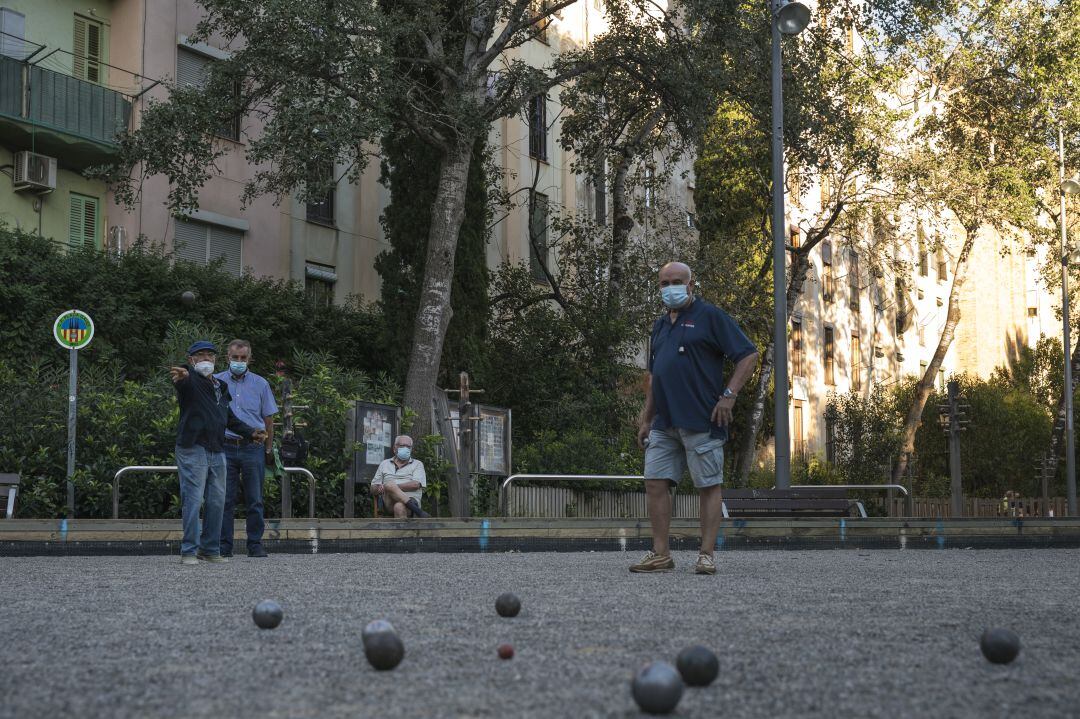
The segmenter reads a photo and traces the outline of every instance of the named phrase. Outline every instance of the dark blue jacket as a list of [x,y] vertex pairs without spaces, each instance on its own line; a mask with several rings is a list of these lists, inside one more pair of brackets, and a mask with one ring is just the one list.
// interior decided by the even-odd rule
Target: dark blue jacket
[[238,435],[249,440],[256,429],[243,424],[233,413],[230,407],[231,398],[227,384],[211,377],[200,376],[191,365],[185,365],[189,375],[184,379],[174,383],[180,408],[180,416],[177,435],[177,446],[188,448],[197,445],[205,447],[209,451],[222,453],[226,427]]

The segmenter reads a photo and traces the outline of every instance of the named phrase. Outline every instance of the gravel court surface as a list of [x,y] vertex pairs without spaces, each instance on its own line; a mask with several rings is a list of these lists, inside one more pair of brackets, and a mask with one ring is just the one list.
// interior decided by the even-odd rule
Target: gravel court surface
[[[675,573],[632,576],[626,569],[640,555],[619,553],[394,554],[275,555],[265,561],[238,557],[229,565],[182,567],[176,557],[70,557],[0,558],[0,670],[5,688],[0,704],[0,717],[609,717],[638,716],[628,685],[634,671],[649,659],[673,660],[682,647],[699,642],[718,652],[722,674],[709,688],[685,690],[675,717],[967,717],[1080,715],[1080,624],[1076,623],[1080,550],[873,550],[720,552],[718,576],[692,575],[693,553],[677,552]],[[389,618],[405,642],[406,658],[394,672],[375,672],[363,657],[359,631],[375,618]],[[1022,653],[1010,666],[989,665],[978,650],[978,636],[988,626],[1007,626],[1021,635]],[[251,608],[264,597],[281,602],[286,618],[277,630],[257,630],[251,618]],[[504,590],[522,598],[523,610],[514,620],[497,617],[493,601]],[[496,645],[511,642],[517,653],[511,661],[497,659]]]

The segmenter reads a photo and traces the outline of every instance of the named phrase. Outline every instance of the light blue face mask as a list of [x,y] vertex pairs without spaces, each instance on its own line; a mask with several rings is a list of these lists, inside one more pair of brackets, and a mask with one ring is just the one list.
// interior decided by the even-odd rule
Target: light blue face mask
[[241,375],[245,373],[247,369],[247,362],[235,361],[230,361],[230,369],[233,374],[237,375]]
[[408,461],[411,457],[411,447],[403,446],[397,448],[396,454],[397,458],[402,461]]
[[663,303],[668,309],[677,309],[685,305],[689,299],[689,293],[686,285],[669,285],[661,288],[661,295]]

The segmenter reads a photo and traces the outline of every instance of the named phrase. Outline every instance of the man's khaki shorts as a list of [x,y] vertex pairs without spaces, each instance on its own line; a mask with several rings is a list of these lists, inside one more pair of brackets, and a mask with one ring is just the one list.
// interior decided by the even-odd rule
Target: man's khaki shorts
[[645,466],[644,475],[646,479],[664,479],[677,484],[688,467],[695,487],[702,488],[723,484],[724,440],[712,438],[709,432],[692,432],[675,427],[664,430],[650,430],[645,456]]

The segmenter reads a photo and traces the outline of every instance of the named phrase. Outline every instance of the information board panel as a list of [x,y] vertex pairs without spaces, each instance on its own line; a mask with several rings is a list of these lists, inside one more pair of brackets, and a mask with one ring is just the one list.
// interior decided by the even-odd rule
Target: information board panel
[[477,430],[474,463],[477,473],[486,475],[507,476],[511,473],[511,442],[512,430],[510,409],[485,405],[477,405],[476,410],[478,418],[475,424]]

